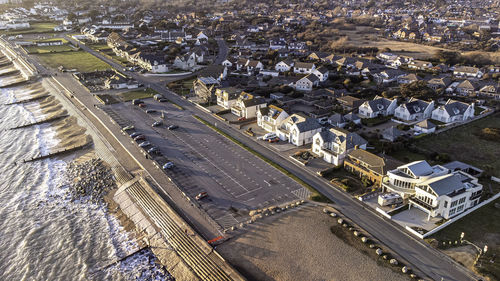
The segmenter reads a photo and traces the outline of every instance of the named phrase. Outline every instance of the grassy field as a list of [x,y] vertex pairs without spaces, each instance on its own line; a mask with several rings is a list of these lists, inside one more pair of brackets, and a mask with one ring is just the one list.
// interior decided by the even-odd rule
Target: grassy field
[[500,264],[498,259],[493,263],[488,262],[494,254],[499,255],[500,253],[500,209],[494,206],[495,203],[500,204],[500,199],[498,199],[493,202],[475,211],[435,234],[431,237],[439,241],[439,245],[442,245],[442,242],[455,241],[460,240],[460,236],[463,231],[465,234],[464,240],[465,239],[473,243],[482,248],[486,245],[488,245],[488,251],[480,260],[482,266],[480,267],[478,272],[492,275],[493,279],[491,280],[500,280]]
[[29,25],[32,26],[28,29],[20,30],[0,31],[0,34],[4,34],[8,36],[23,34],[45,33],[54,33],[56,32],[52,29],[58,25],[55,23],[49,22],[46,22],[42,23],[33,23]]
[[101,51],[110,50],[112,49],[106,44],[88,44],[87,46],[97,51]]
[[476,136],[483,128],[500,126],[500,114],[496,113],[489,116],[462,126],[452,129],[438,135],[423,138],[415,142],[416,146],[425,150],[440,153],[446,153],[454,160],[458,160],[478,167],[496,176],[500,176],[500,151],[498,142],[483,139]]
[[111,66],[101,60],[90,54],[86,52],[82,51],[77,51],[73,52],[50,53],[42,54],[37,54],[38,57],[42,63],[53,68],[58,68],[60,65],[67,69],[76,69],[81,72],[89,72],[97,70],[104,70],[111,69]]
[[173,91],[182,96],[183,95],[188,95],[193,87],[193,82],[194,82],[196,78],[187,78],[189,79],[185,79],[178,81],[173,82],[168,84],[167,86]]
[[150,98],[157,94],[158,92],[153,89],[149,88],[145,88],[147,89],[132,90],[134,91],[125,92],[121,94],[122,100],[126,102],[126,101],[130,101],[134,99],[139,99]]
[[41,53],[62,52],[73,51],[76,49],[66,44],[65,45],[55,46],[35,46],[25,47],[25,49],[28,53],[32,54]]

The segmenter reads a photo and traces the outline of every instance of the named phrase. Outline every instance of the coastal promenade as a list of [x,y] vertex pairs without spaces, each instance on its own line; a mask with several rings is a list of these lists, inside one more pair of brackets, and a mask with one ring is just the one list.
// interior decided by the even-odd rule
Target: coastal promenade
[[[44,84],[53,89],[53,93],[60,98],[65,106],[70,107],[81,121],[85,122],[87,127],[92,130],[94,135],[102,145],[96,147],[96,153],[113,168],[118,185],[122,187],[115,193],[115,199],[125,213],[135,210],[135,216],[130,217],[138,230],[152,235],[146,238],[152,250],[174,276],[183,280],[246,280],[227,263],[197,232],[203,233],[209,240],[220,234],[216,228],[207,221],[200,211],[188,204],[185,199],[173,185],[165,174],[159,170],[134,147],[136,151],[129,151],[124,143],[129,143],[116,125],[112,123],[106,115],[95,106],[95,99],[79,85],[64,85],[72,77],[61,77],[43,79]],[[140,227],[145,220],[150,221],[149,230]],[[179,202],[175,206],[183,212],[181,217],[178,212],[171,207],[174,202]],[[157,186],[161,186],[163,194],[159,195],[158,190],[153,188],[150,182]],[[47,69],[40,65],[34,65],[43,73],[47,73]],[[196,231],[189,226],[185,219],[191,224],[196,227]],[[172,197],[168,190],[177,191]],[[135,179],[139,179],[131,184],[127,184]],[[123,199],[125,193],[128,200]],[[123,138],[123,143],[117,138]]]

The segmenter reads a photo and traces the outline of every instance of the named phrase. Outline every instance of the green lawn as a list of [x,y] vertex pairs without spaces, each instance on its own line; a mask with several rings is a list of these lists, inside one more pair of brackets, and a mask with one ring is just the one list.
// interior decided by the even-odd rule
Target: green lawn
[[144,89],[135,90],[127,92],[121,94],[123,101],[130,101],[134,99],[139,99],[150,98],[157,94],[158,92],[153,89],[149,88]]
[[442,242],[455,241],[460,240],[460,236],[462,232],[466,233],[464,239],[473,243],[482,248],[486,245],[488,245],[488,252],[480,260],[482,266],[478,269],[481,273],[490,274],[494,278],[491,280],[500,280],[500,262],[497,257],[495,263],[490,263],[489,261],[493,254],[500,255],[500,209],[494,206],[495,203],[500,204],[500,199],[498,199],[493,202],[475,211],[450,225],[430,237],[439,241],[439,245],[441,246]]
[[25,49],[28,53],[32,54],[41,53],[62,52],[73,51],[76,49],[66,44],[65,45],[55,46],[35,46],[25,47]]
[[4,34],[8,36],[23,34],[45,33],[55,33],[54,28],[58,25],[57,23],[49,22],[45,22],[41,23],[30,23],[30,28],[28,29],[20,30],[0,31],[0,34]]
[[40,54],[37,55],[41,62],[46,65],[53,68],[57,68],[62,65],[65,69],[76,69],[80,72],[89,72],[97,70],[106,70],[111,69],[111,66],[101,60],[90,54],[86,52],[82,51],[77,51],[73,52],[50,53]]
[[106,44],[87,44],[87,46],[97,51],[104,51],[111,50],[111,48]]

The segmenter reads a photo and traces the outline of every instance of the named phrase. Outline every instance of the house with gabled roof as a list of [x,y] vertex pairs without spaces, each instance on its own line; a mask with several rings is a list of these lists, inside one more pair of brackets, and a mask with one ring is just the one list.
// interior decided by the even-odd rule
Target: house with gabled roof
[[480,78],[482,77],[484,73],[478,68],[477,67],[465,66],[458,66],[454,69],[453,73],[455,76],[462,77]]
[[418,60],[413,60],[408,63],[408,68],[413,69],[424,70],[428,70],[432,68],[433,66],[431,62]]
[[286,141],[295,145],[300,146],[308,144],[312,142],[314,135],[322,130],[322,126],[318,122],[316,118],[308,117],[301,113],[296,113],[286,117],[276,131],[277,135],[281,140]]
[[397,80],[399,84],[407,84],[419,81],[420,79],[416,74],[412,73],[408,74],[398,77]]
[[358,109],[359,114],[364,118],[374,118],[378,116],[384,116],[393,115],[395,110],[397,106],[397,99],[389,99],[376,95],[373,100],[365,101]]
[[257,125],[262,128],[268,132],[276,132],[277,129],[281,124],[289,115],[286,111],[281,108],[274,105],[269,105],[268,107],[264,107],[260,108],[257,112]]
[[295,83],[295,89],[301,91],[312,91],[313,87],[314,87],[318,86],[320,81],[318,77],[314,74],[308,74],[300,79],[296,82]]
[[323,82],[327,80],[329,75],[329,71],[326,67],[322,66],[318,67],[319,68],[314,69],[312,73],[318,77],[319,81],[319,82]]
[[230,109],[232,106],[237,100],[237,99],[242,91],[241,89],[234,87],[221,87],[223,88],[218,88],[215,90],[215,94],[217,98],[217,104],[222,107],[226,109]]
[[354,149],[348,153],[344,161],[344,169],[356,175],[360,178],[365,178],[371,181],[374,186],[380,186],[385,175],[385,160],[378,156],[363,149]]
[[328,130],[316,133],[313,138],[313,142],[311,150],[313,154],[317,155],[325,161],[333,164],[337,166],[342,164],[347,154],[356,148],[365,149],[368,142],[356,133],[339,128],[332,128]]
[[460,95],[467,96],[474,96],[476,92],[477,88],[477,84],[476,83],[469,80],[464,80],[458,84],[455,89],[455,92]]
[[498,99],[500,98],[500,84],[498,83],[491,82],[481,87],[478,92],[479,95],[485,97],[489,97],[493,98]]
[[432,122],[428,119],[426,119],[424,120],[419,122],[414,125],[413,130],[418,133],[423,133],[427,134],[435,132],[437,126]]
[[475,108],[475,104],[473,103],[470,104],[450,99],[443,105],[441,105],[432,111],[432,119],[442,122],[447,123],[458,122],[462,122],[474,118]]
[[184,70],[190,70],[197,65],[196,59],[196,55],[193,53],[185,53],[187,54],[175,56],[176,57],[173,64],[176,68]]
[[275,65],[275,70],[279,71],[280,72],[286,72],[291,70],[294,65],[294,61],[292,60],[287,59],[279,62]]
[[244,117],[248,119],[257,117],[257,112],[261,107],[266,107],[267,103],[266,103],[265,99],[258,97],[254,97],[254,95],[245,92],[241,92],[237,100],[232,104],[231,109],[231,113],[239,117]]
[[429,102],[418,99],[412,97],[408,102],[400,105],[395,109],[394,116],[402,120],[407,121],[417,121],[425,119],[430,117],[434,108],[434,101]]
[[451,79],[448,77],[438,77],[434,78],[431,78],[431,79],[427,81],[427,86],[435,91],[442,89],[444,90],[445,89],[451,84]]
[[403,71],[398,69],[386,69],[377,73],[373,74],[373,76],[375,80],[378,84],[387,84],[391,83],[395,81],[401,76],[405,75],[407,74]]
[[294,71],[294,73],[305,74],[311,74],[316,67],[314,63],[300,62],[295,62],[293,67]]

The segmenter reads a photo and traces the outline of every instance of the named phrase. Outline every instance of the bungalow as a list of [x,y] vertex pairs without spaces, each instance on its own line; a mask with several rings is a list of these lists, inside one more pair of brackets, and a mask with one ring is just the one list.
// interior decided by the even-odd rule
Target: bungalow
[[229,110],[236,101],[239,95],[242,91],[240,89],[233,87],[225,87],[223,88],[219,88],[215,90],[215,94],[217,98],[217,105]]
[[373,74],[374,80],[379,84],[388,84],[393,82],[399,79],[397,78],[406,74],[405,72],[397,69],[387,69],[377,73]]
[[445,105],[438,106],[435,110],[432,111],[432,119],[445,123],[458,122],[465,121],[474,118],[475,108],[474,103],[469,104],[449,99]]
[[480,89],[478,92],[479,95],[485,97],[489,97],[493,98],[498,99],[500,98],[500,85],[495,83],[490,83],[480,88]]
[[407,121],[416,121],[425,119],[430,117],[434,108],[434,101],[428,102],[420,100],[415,98],[411,98],[407,103],[404,103],[398,106],[395,111],[394,116],[402,120]]
[[269,105],[268,107],[264,107],[260,108],[257,112],[257,125],[262,128],[268,132],[276,132],[277,129],[281,124],[289,115],[288,113],[281,108],[274,105]]
[[384,159],[378,156],[363,149],[354,149],[348,153],[344,161],[344,169],[354,174],[358,175],[359,178],[365,178],[372,182],[374,186],[380,187],[382,183],[383,178],[385,174],[385,163]]
[[422,121],[415,124],[413,128],[415,132],[419,133],[423,133],[427,134],[435,132],[437,126],[428,119],[426,119]]
[[408,68],[413,69],[424,70],[428,70],[432,68],[433,66],[431,62],[418,60],[413,60],[408,63]]
[[333,164],[337,166],[342,164],[347,154],[356,148],[366,149],[366,146],[368,142],[356,133],[353,133],[343,129],[337,128],[332,128],[326,131],[317,132],[313,137],[312,152],[320,157],[325,161]]
[[278,128],[276,132],[278,137],[283,141],[287,141],[297,146],[301,146],[312,142],[314,135],[322,130],[322,127],[315,118],[306,117],[306,116],[300,113],[289,115]]
[[395,110],[397,106],[397,99],[389,99],[378,96],[375,96],[373,100],[365,101],[359,108],[359,113],[362,117],[367,118],[374,118],[378,116],[384,116],[393,115]]
[[398,84],[407,84],[419,81],[420,79],[415,74],[411,73],[410,74],[404,75],[397,78]]
[[254,97],[253,95],[243,92],[242,92],[238,98],[234,103],[231,108],[231,113],[239,117],[244,117],[248,119],[257,117],[257,113],[260,108],[266,107],[267,103],[263,98],[258,97]]
[[463,66],[459,66],[454,69],[453,73],[455,76],[462,77],[480,78],[482,77],[484,73],[478,68],[477,67]]
[[443,89],[441,90],[443,90],[447,88],[451,83],[451,79],[447,77],[442,77],[440,78],[433,78],[429,80],[428,80],[427,84],[429,88],[433,89],[435,91]]
[[314,63],[296,62],[293,67],[294,69],[294,73],[307,74],[311,74],[314,70],[316,67]]
[[313,87],[314,87],[318,86],[320,81],[318,77],[314,74],[309,74],[298,80],[295,84],[295,89],[301,91],[311,91]]
[[327,120],[328,123],[332,126],[340,128],[346,127],[344,126],[349,122],[342,115],[338,113],[334,113],[334,114],[330,116]]
[[410,208],[413,206],[427,213],[428,215],[428,220],[432,217],[441,217],[445,219],[449,219],[479,204],[480,198],[482,194],[482,186],[478,181],[478,179],[462,171],[451,172],[449,173],[442,175],[428,178],[428,179],[415,185],[415,193],[409,200]]
[[291,70],[294,65],[294,62],[291,60],[285,60],[278,62],[275,66],[275,70],[276,70],[280,72],[286,72]]
[[337,102],[346,110],[350,111],[354,109],[356,109],[365,101],[350,95],[345,95],[337,98]]

